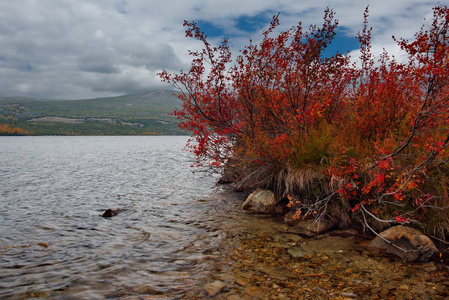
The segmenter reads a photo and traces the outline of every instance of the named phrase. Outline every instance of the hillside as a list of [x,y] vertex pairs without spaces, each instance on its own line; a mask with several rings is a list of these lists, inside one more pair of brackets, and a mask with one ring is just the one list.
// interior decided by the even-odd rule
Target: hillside
[[178,122],[175,117],[168,114],[181,106],[180,100],[169,90],[157,90],[141,94],[134,94],[115,97],[77,100],[57,100],[17,97],[0,97],[0,123],[4,127],[20,129],[14,132],[6,130],[0,131],[0,135],[21,133],[37,135],[107,135],[154,134],[165,135],[186,134],[177,127]]

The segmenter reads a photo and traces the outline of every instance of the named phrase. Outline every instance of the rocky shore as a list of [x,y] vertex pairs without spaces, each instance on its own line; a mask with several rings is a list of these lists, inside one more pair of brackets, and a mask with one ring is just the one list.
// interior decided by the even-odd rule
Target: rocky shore
[[419,262],[410,262],[405,258],[401,260],[392,253],[377,253],[371,249],[373,237],[363,236],[352,230],[332,230],[322,234],[307,236],[292,232],[292,226],[285,223],[283,218],[262,214],[250,214],[238,227],[232,222],[223,221],[218,225],[228,236],[217,250],[204,253],[204,259],[210,262],[211,268],[202,285],[186,293],[184,299],[224,299],[228,300],[245,299],[448,299],[449,291],[448,266],[433,261]]
[[233,244],[229,243],[220,250],[205,255],[205,259],[209,260],[213,266],[208,280],[200,287],[187,293],[184,299],[224,299],[228,300],[245,299],[447,299],[449,295],[449,283],[447,267],[433,262],[404,262],[392,257],[375,256],[367,247],[370,240],[360,236],[346,235],[351,232],[332,232],[312,238],[307,238],[286,232],[286,226],[273,219],[257,216],[258,221],[243,230]]

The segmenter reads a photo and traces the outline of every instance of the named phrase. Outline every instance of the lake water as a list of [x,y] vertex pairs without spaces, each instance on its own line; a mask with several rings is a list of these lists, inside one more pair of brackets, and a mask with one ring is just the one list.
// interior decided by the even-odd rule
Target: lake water
[[[190,166],[194,162],[190,153],[181,150],[186,143],[187,137],[55,137],[0,137],[0,299],[158,299],[202,299],[206,298],[225,299],[288,299],[342,299],[353,298],[394,299],[447,299],[449,283],[446,269],[438,267],[433,263],[411,264],[380,257],[371,257],[363,248],[364,240],[325,235],[318,239],[306,239],[289,232],[289,227],[276,217],[246,214],[240,209],[244,195],[236,193],[224,186],[215,186],[218,176]],[[109,219],[100,217],[107,208],[119,209],[118,215]],[[217,282],[225,285],[218,295],[214,291]]]
[[[208,266],[202,257],[207,250],[217,246],[222,238],[217,228],[207,225],[207,219],[212,220],[220,209],[216,202],[204,200],[217,196],[216,180],[217,176],[203,170],[192,168],[193,159],[190,153],[182,150],[188,137],[161,136],[157,137],[67,137],[51,136],[47,137],[0,137],[0,298],[14,298],[21,299],[29,297],[88,299],[104,299],[136,294],[163,294],[176,297],[197,284]],[[119,214],[111,219],[102,218],[101,214],[108,208],[119,209]]]

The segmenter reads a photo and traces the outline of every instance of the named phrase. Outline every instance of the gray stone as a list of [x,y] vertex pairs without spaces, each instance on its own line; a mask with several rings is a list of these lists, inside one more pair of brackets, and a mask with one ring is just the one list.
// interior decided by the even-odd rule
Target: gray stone
[[291,233],[295,233],[304,236],[308,237],[312,237],[324,233],[330,229],[334,226],[334,223],[326,219],[314,220],[316,219],[308,219],[310,220],[305,220],[287,229],[287,232]]
[[209,283],[204,286],[204,290],[206,291],[209,296],[213,297],[220,293],[222,290],[226,285],[224,282],[217,280],[217,281],[210,283]]
[[384,253],[396,256],[406,261],[429,261],[433,256],[439,254],[438,250],[430,238],[415,229],[399,225],[390,228],[384,231],[377,237],[371,241],[368,247],[373,253]]
[[257,213],[278,214],[284,214],[286,209],[284,205],[279,204],[273,192],[269,190],[258,189],[250,194],[247,198],[242,205],[242,209],[249,212]]
[[355,246],[355,241],[354,237],[350,237],[346,238],[334,236],[328,236],[321,239],[314,240],[314,239],[304,241],[301,246],[304,251],[310,253],[310,252],[327,253],[331,253],[346,252],[354,250]]
[[283,268],[274,266],[259,266],[255,269],[266,274],[271,278],[284,281],[289,279],[296,278],[296,276],[287,270]]
[[301,246],[295,246],[289,249],[288,248],[288,253],[294,258],[300,258],[304,257],[307,253]]

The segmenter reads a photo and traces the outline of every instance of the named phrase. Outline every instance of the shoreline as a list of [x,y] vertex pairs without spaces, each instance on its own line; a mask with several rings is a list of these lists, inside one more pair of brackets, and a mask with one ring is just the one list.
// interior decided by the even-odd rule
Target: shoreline
[[[222,215],[219,222],[214,224],[227,236],[216,250],[205,254],[204,259],[211,263],[209,274],[198,288],[188,291],[182,299],[202,299],[207,298],[233,300],[240,299],[361,299],[365,298],[374,299],[444,299],[449,297],[448,267],[434,262],[404,262],[392,257],[374,255],[366,247],[370,239],[361,235],[355,235],[348,231],[332,231],[310,238],[287,232],[288,225],[283,224],[277,216],[236,212],[244,215],[241,224],[232,224],[227,216]],[[234,209],[239,209],[239,205],[234,203]]]

